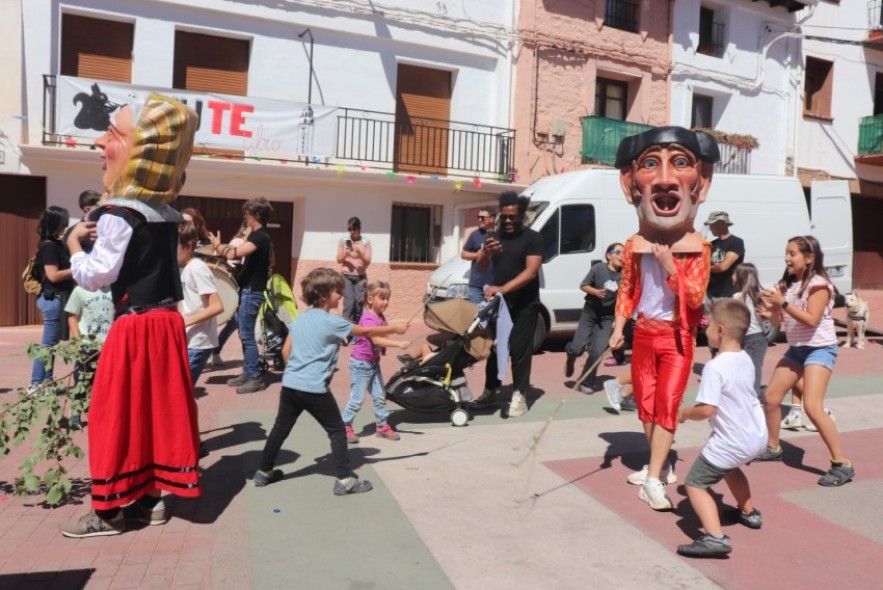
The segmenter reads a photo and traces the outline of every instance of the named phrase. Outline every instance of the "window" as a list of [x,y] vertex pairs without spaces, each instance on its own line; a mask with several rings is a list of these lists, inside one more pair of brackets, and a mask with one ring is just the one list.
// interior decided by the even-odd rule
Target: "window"
[[724,37],[725,25],[720,22],[716,22],[714,9],[704,7],[700,7],[699,34],[699,40],[697,52],[708,55],[718,57],[722,56],[724,52]]
[[712,119],[713,107],[713,97],[694,94],[693,97],[691,127],[694,129],[712,129],[714,126]]
[[617,120],[625,120],[627,111],[628,82],[598,77],[596,81],[594,115]]
[[804,115],[827,119],[831,119],[831,104],[833,81],[833,62],[807,56],[805,74],[804,103]]
[[883,114],[883,74],[878,72],[875,77],[874,104],[873,114],[878,115]]
[[390,235],[390,262],[409,263],[431,263],[437,261],[437,254],[441,238],[441,207],[397,203],[392,206],[392,221]]
[[639,29],[639,3],[635,1],[623,0],[607,0],[604,24],[608,26],[636,33]]
[[540,231],[544,244],[544,263],[559,255],[592,252],[595,248],[596,235],[594,206],[589,205],[568,205],[562,207],[552,215]]
[[93,18],[71,14],[62,14],[62,25],[60,65],[61,75],[127,83],[131,83],[131,71],[134,31],[134,24]]
[[207,92],[213,92],[243,96],[247,95],[249,54],[249,42],[245,40],[178,31],[175,35],[175,50],[173,72],[173,88]]

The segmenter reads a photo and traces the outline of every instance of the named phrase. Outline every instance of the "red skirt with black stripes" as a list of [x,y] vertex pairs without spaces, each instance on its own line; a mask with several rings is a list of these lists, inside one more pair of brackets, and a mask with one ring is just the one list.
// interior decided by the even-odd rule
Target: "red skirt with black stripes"
[[112,325],[102,349],[97,366],[88,418],[89,458],[92,481],[92,504],[94,509],[105,510],[127,505],[155,489],[186,497],[198,497],[200,493],[198,465],[198,433],[197,412],[189,368],[185,330],[182,316],[173,308],[160,308],[141,314],[120,316]]

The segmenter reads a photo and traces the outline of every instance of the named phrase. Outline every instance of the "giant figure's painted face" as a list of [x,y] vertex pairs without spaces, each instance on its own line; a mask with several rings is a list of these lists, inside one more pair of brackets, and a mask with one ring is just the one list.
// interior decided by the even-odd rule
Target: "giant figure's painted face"
[[622,186],[628,201],[636,206],[640,227],[644,230],[650,229],[656,232],[673,232],[692,231],[699,206],[706,199],[711,176],[703,174],[703,163],[689,150],[677,144],[650,146],[636,158],[631,167],[621,171]]
[[116,180],[121,178],[130,159],[135,131],[135,125],[133,113],[129,106],[124,106],[117,113],[105,133],[95,140],[95,144],[102,152],[101,158],[103,162],[102,167],[104,171],[102,183],[106,190],[111,188]]

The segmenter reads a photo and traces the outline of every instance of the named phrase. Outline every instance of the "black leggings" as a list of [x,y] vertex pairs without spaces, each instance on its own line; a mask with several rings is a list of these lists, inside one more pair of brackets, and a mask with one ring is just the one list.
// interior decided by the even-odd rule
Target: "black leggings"
[[338,405],[330,392],[320,394],[304,392],[282,386],[279,407],[275,421],[262,453],[260,470],[267,472],[273,469],[277,455],[301,413],[306,411],[321,425],[328,435],[331,445],[331,451],[337,477],[343,479],[353,475],[348,455],[345,428]]

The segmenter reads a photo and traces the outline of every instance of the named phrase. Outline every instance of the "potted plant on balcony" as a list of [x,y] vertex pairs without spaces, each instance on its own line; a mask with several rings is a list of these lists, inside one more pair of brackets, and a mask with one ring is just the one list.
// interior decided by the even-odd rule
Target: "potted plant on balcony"
[[701,131],[709,134],[721,145],[727,145],[740,150],[751,151],[759,147],[759,142],[757,138],[749,134],[728,133],[713,129],[707,128],[698,128],[693,131]]

